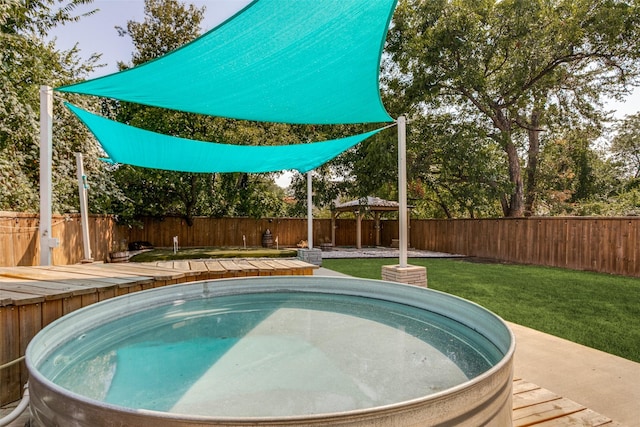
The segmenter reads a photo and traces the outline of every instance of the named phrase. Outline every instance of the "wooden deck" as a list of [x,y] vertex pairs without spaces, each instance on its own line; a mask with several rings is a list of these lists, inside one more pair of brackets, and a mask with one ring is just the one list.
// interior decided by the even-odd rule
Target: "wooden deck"
[[530,383],[518,378],[514,378],[513,389],[513,414],[512,421],[514,427],[534,426],[539,427],[594,427],[598,426],[609,427],[624,427],[623,425],[597,413],[577,403],[558,395],[535,384]]

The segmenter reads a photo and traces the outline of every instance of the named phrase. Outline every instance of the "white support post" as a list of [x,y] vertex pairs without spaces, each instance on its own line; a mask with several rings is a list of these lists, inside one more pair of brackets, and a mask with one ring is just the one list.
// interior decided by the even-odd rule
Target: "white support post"
[[354,213],[356,217],[356,247],[357,249],[361,249],[362,245],[361,241],[362,239],[362,231],[361,233],[362,225],[362,215],[360,210],[359,209],[354,212]]
[[312,172],[308,170],[307,175],[307,210],[308,224],[307,228],[308,246],[309,249],[313,249],[313,218],[312,207],[313,209],[312,200]]
[[408,284],[423,287],[427,287],[427,272],[425,267],[419,266],[409,266],[407,261],[408,255],[408,217],[407,194],[406,153],[406,119],[403,115],[397,118],[398,134],[398,186],[399,208],[399,265],[393,265],[383,266],[381,274],[383,280]]
[[399,116],[397,120],[398,132],[398,184],[399,206],[399,264],[401,268],[407,267],[408,263],[408,226],[407,203],[407,184],[406,161],[406,120],[405,116]]
[[83,241],[83,252],[84,256],[83,261],[88,262],[92,261],[92,257],[90,244],[88,213],[87,191],[88,187],[85,173],[84,175],[83,161],[83,157],[82,153],[75,152],[77,167],[77,173],[79,193],[80,210]]
[[40,245],[40,265],[47,266],[52,264],[52,252],[53,248],[58,246],[58,240],[52,237],[52,132],[53,110],[53,92],[51,87],[44,85],[40,87],[40,178],[40,219],[39,229]]

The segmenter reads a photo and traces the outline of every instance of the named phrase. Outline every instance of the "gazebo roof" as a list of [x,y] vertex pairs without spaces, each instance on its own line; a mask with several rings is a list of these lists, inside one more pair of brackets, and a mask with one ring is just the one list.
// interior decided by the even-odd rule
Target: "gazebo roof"
[[[376,197],[368,196],[362,198],[335,205],[336,206],[331,210],[339,212],[347,212],[352,211],[356,208],[366,209],[370,211],[399,211],[399,202],[386,200]],[[409,206],[411,209],[413,206]]]

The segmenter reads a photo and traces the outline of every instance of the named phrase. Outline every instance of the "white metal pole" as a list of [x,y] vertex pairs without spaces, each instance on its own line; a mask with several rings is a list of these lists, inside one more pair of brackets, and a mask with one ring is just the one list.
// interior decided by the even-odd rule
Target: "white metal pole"
[[40,171],[40,219],[39,229],[40,239],[40,265],[47,266],[52,264],[52,250],[54,246],[52,236],[52,171],[52,129],[53,107],[53,92],[51,87],[44,85],[40,87]]
[[312,172],[308,170],[307,175],[307,209],[308,225],[307,229],[308,239],[308,248],[313,250],[313,219],[312,206],[313,208],[312,201]]
[[87,184],[83,166],[83,154],[76,152],[77,172],[81,219],[83,242],[83,246],[84,260],[88,261],[92,259],[89,234],[88,212],[87,193]]
[[408,266],[407,257],[408,246],[407,195],[406,156],[406,120],[405,116],[399,116],[397,120],[398,132],[398,175],[399,215],[399,264],[400,268]]

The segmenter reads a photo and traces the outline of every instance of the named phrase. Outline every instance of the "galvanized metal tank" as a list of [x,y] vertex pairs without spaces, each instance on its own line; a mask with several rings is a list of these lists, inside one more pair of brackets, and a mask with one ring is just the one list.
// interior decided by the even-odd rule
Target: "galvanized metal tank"
[[[291,276],[287,277],[247,278],[199,282],[154,289],[118,297],[74,312],[49,325],[34,338],[26,350],[33,426],[76,426],[99,427],[132,426],[172,427],[183,426],[325,426],[329,425],[352,426],[511,426],[512,367],[515,344],[513,335],[502,320],[482,307],[462,299],[432,290],[382,281],[338,278]],[[268,299],[285,293],[304,298],[315,296],[362,299],[367,308],[355,317],[348,307],[336,310],[346,312],[346,319],[355,318],[355,326],[342,328],[342,314],[324,313],[315,309],[303,315],[304,322],[287,320],[290,313],[299,314],[297,304],[284,311],[284,317],[272,316],[255,323],[255,327],[270,330],[280,328],[314,342],[314,350],[302,354],[306,357],[331,351],[341,358],[335,362],[300,364],[310,371],[302,374],[320,378],[328,374],[327,366],[340,366],[339,374],[345,364],[371,363],[376,369],[362,370],[365,376],[352,382],[366,394],[376,395],[369,390],[382,382],[390,381],[390,387],[400,390],[398,401],[383,400],[384,404],[345,406],[345,398],[321,402],[322,411],[297,412],[284,409],[297,393],[289,393],[284,401],[278,402],[279,385],[253,396],[252,411],[263,403],[275,408],[264,413],[252,412],[246,416],[222,412],[218,416],[214,402],[204,411],[162,411],[112,404],[68,389],[52,380],[62,370],[79,363],[62,350],[68,346],[82,350],[82,346],[97,346],[100,340],[90,338],[111,322],[120,322],[119,334],[124,326],[131,335],[154,322],[144,319],[149,307],[162,307],[164,321],[174,329],[185,325],[176,313],[179,306],[197,300],[218,301],[227,297]],[[428,384],[421,385],[421,362],[432,357],[432,347],[417,340],[413,317],[417,311],[441,316],[462,327],[459,340],[490,342],[498,356],[487,370],[432,394]],[[405,375],[394,366],[394,353],[402,353],[399,360],[414,361],[419,370],[394,385],[391,377]],[[215,387],[206,380],[207,374],[202,374],[198,386],[192,385],[191,392],[206,406],[206,391]],[[260,375],[255,375],[238,387],[259,389]],[[449,369],[460,355],[448,354],[449,361],[438,362],[438,370]],[[332,331],[314,331],[313,326],[325,320],[331,322]],[[385,338],[391,323],[401,334],[397,340]],[[88,369],[81,374],[87,382],[103,374]],[[384,311],[388,302],[390,311],[402,308],[388,321],[389,313],[375,313],[378,306]],[[293,369],[297,362],[285,351],[285,362]],[[402,381],[417,390],[406,395]],[[301,389],[300,398],[307,401],[312,395]],[[346,330],[356,331],[356,335],[339,337]],[[405,327],[397,322],[404,317],[411,325]],[[235,353],[228,351],[227,359],[234,361]],[[375,319],[379,315],[383,324],[377,328]],[[188,315],[193,317],[197,310],[191,309]],[[456,368],[451,368],[452,375],[458,375]],[[241,377],[244,371],[240,368],[237,372]]]

